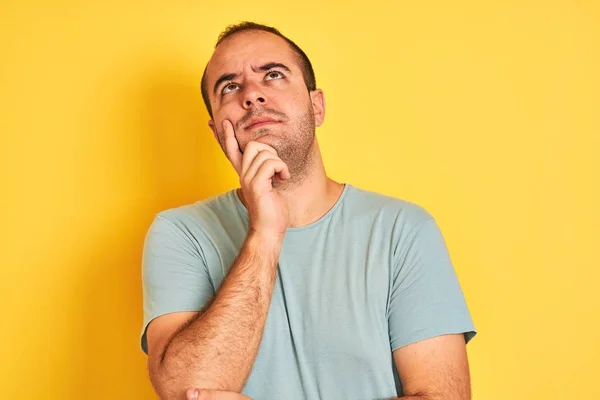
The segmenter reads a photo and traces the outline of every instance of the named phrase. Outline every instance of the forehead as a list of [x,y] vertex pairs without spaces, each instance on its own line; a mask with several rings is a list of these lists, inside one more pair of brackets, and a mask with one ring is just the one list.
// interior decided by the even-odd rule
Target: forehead
[[282,38],[269,32],[248,30],[236,33],[226,39],[217,46],[207,66],[207,72],[206,76],[209,87],[221,74],[241,72],[248,66],[259,66],[267,62],[279,62],[285,64],[291,69],[298,68],[295,55],[289,44]]

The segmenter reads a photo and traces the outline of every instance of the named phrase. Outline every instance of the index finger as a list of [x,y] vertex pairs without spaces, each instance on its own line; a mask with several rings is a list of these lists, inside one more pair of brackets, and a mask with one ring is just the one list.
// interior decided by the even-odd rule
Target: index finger
[[229,159],[237,173],[240,174],[242,166],[242,154],[239,148],[239,144],[235,135],[233,124],[228,120],[224,120],[222,124],[224,133],[225,148],[225,152],[228,159]]

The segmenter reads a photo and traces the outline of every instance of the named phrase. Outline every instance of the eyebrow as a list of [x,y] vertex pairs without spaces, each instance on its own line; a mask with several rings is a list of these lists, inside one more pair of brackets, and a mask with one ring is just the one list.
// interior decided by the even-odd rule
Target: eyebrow
[[[268,71],[274,68],[280,68],[284,70],[289,73],[292,71],[285,65],[281,63],[273,62],[268,63],[261,66],[256,69],[252,68],[254,72],[261,71]],[[232,80],[240,75],[239,73],[225,73],[218,78],[215,83],[213,91],[213,94],[216,95],[218,89],[221,84],[226,81]]]

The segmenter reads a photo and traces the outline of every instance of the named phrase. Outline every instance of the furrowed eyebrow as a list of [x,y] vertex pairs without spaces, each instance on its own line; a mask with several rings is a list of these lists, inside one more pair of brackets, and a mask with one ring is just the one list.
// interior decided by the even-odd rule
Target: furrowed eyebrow
[[290,69],[285,65],[281,63],[271,62],[258,67],[260,68],[257,68],[261,71],[266,71],[270,70],[274,68],[280,68],[285,70],[286,72],[291,73]]
[[[233,80],[240,75],[237,73],[227,73],[220,76],[215,83],[213,90],[213,94],[216,95],[218,89],[221,84],[226,81]],[[261,66],[256,69],[253,68],[254,71],[268,71],[274,68],[280,68],[284,70],[289,73],[292,71],[285,65],[281,63],[273,62],[268,63]]]

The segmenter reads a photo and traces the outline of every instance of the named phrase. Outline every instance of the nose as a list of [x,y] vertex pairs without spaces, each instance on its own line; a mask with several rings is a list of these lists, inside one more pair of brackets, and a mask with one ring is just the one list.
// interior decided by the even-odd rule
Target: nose
[[265,106],[268,102],[267,98],[264,93],[261,89],[260,85],[253,83],[248,82],[245,88],[243,98],[243,108],[248,109],[258,106]]

